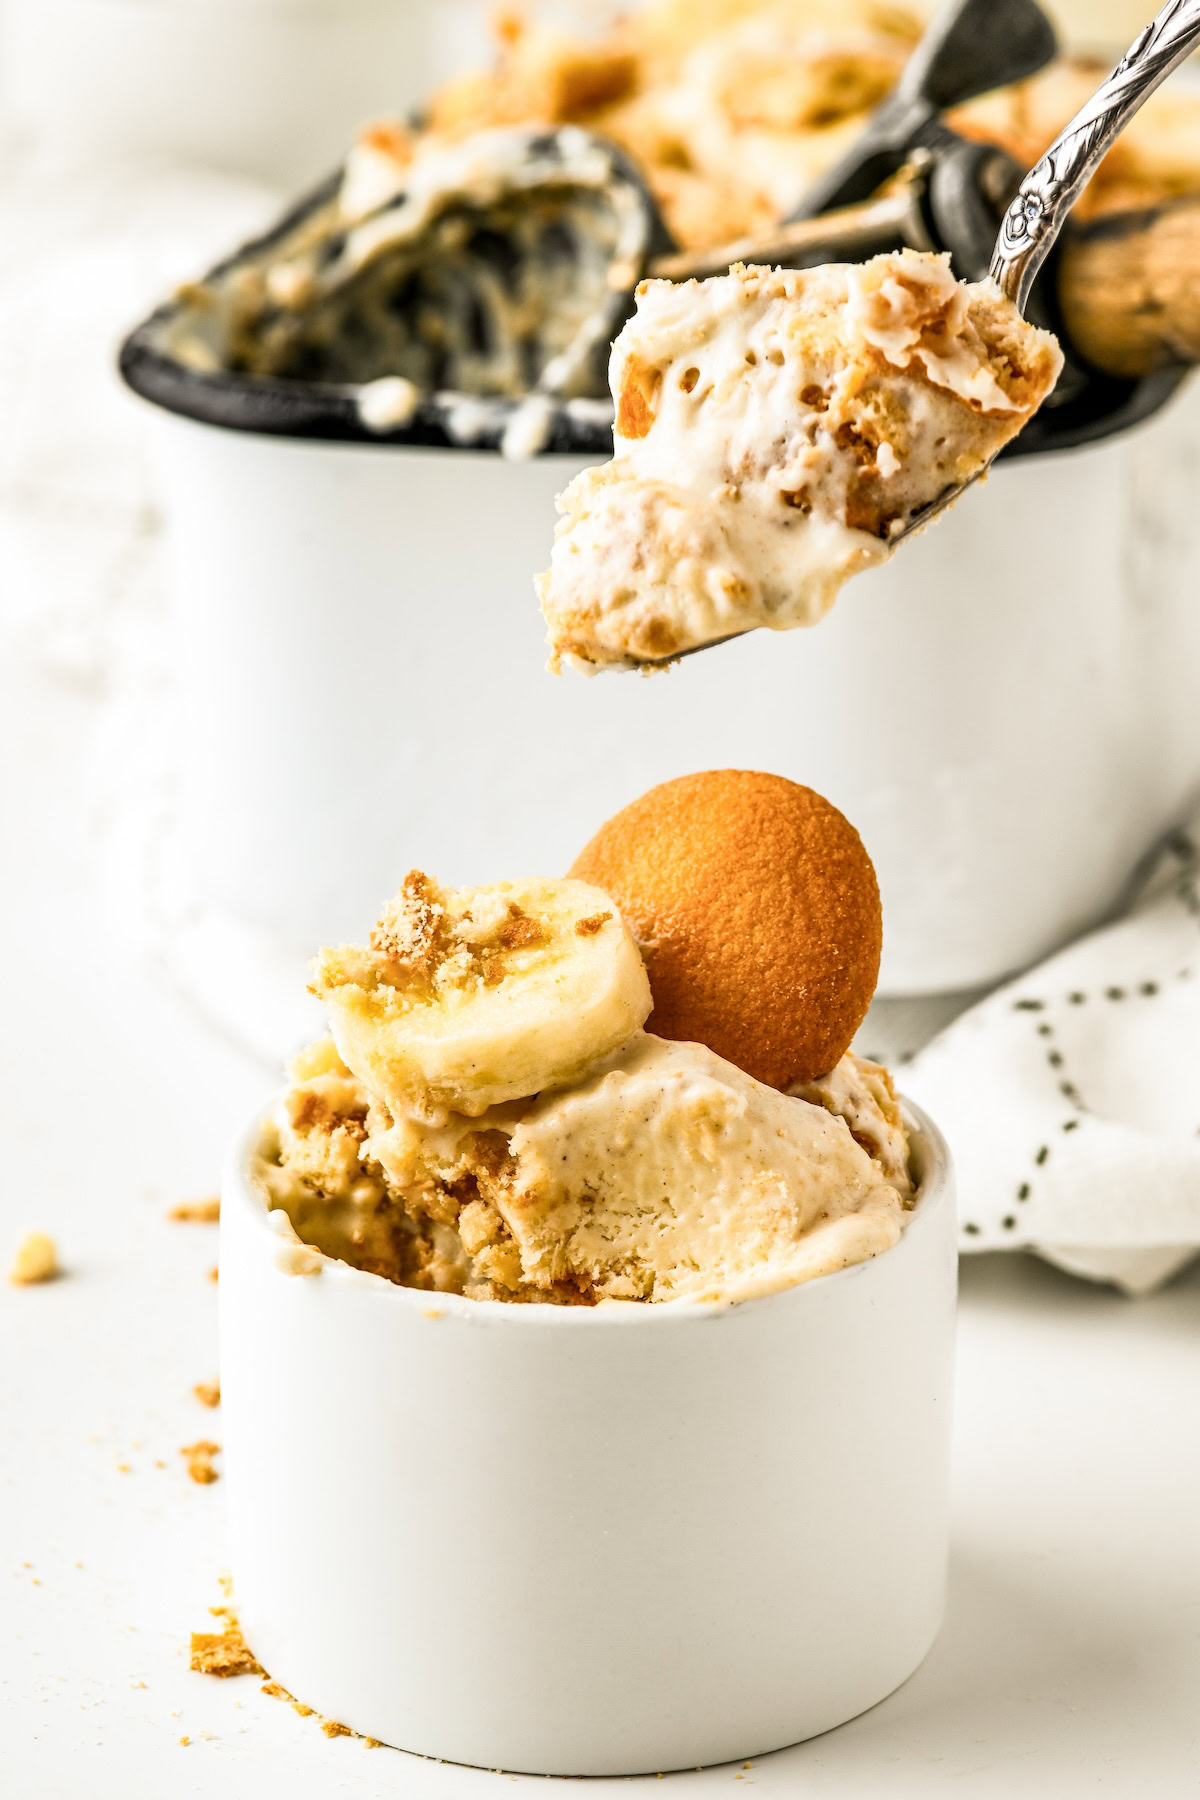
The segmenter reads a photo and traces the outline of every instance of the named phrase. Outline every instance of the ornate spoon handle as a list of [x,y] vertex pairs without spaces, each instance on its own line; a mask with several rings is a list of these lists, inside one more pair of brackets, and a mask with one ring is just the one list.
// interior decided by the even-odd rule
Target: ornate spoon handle
[[989,272],[1007,296],[1023,311],[1034,277],[1062,227],[1075,200],[1116,137],[1148,97],[1200,41],[1200,0],[1170,0],[1146,27],[1102,85],[1025,177],[1002,222]]

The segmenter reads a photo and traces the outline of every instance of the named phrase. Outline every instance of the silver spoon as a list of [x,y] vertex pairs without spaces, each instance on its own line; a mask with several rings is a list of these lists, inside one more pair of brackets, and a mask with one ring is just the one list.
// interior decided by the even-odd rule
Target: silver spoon
[[[1200,0],[1170,0],[1148,24],[1091,99],[1081,108],[1023,180],[1002,220],[989,272],[1006,297],[1023,312],[1036,274],[1062,229],[1080,193],[1120,132],[1160,84],[1200,43]],[[915,514],[889,542],[897,544],[918,531],[954,503],[968,487],[988,473],[989,462],[966,482],[953,486]],[[626,666],[642,668],[665,665],[747,634],[739,631],[661,659],[640,659]]]

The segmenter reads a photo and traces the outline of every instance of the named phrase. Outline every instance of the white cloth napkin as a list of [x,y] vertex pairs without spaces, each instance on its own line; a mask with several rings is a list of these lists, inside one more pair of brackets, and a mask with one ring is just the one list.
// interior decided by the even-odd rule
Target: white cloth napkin
[[937,1121],[949,1141],[958,1172],[961,1246],[965,1252],[1028,1246],[1070,1271],[1140,1294],[1168,1279],[1200,1249],[1200,811],[1159,850],[1123,918],[1083,938],[971,1007],[921,1049],[903,1069],[902,1088]]

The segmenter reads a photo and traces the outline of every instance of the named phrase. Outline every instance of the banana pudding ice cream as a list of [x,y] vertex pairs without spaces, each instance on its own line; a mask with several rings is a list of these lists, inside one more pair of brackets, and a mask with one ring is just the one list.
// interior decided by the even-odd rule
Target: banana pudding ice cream
[[[760,925],[794,953],[797,1013],[789,1047],[773,993],[757,1008],[778,1084],[763,1081],[704,1042],[649,1030],[660,1017],[669,1033],[687,917],[639,944],[611,892],[575,876],[447,890],[415,870],[384,909],[367,943],[320,952],[312,986],[328,1007],[332,1035],[302,1055],[263,1135],[254,1172],[270,1206],[284,1211],[300,1244],[408,1286],[490,1300],[574,1304],[740,1299],[791,1285],[882,1253],[897,1242],[914,1199],[905,1128],[887,1072],[846,1052],[820,1036],[802,1005],[857,1028],[875,980],[878,952],[878,897],[866,852],[836,809],[782,778],[731,772],[669,784],[644,799],[675,848],[700,782],[732,845],[754,818],[777,825],[767,856],[780,856],[776,892],[760,891]],[[717,1036],[728,1020],[711,954],[711,904],[691,931]],[[844,905],[841,927],[822,937],[805,915],[804,888],[827,907],[824,843]],[[607,861],[653,823],[638,812],[633,830],[622,814],[584,852]],[[694,892],[702,896],[723,853],[720,829],[696,846]],[[728,870],[729,916],[753,939],[756,924],[742,909],[738,869]],[[830,1009],[828,970],[840,961],[851,1009]],[[648,871],[633,858],[628,875],[644,902]],[[757,997],[747,993],[742,1006],[752,1035]],[[657,962],[664,969],[661,1008],[653,977]],[[736,954],[727,967],[732,987],[741,982]],[[631,912],[646,912],[631,888]]]
[[857,265],[831,264],[804,272],[740,266],[707,281],[642,281],[636,311],[613,344],[609,378],[616,409],[614,460],[581,472],[562,494],[550,568],[537,581],[555,670],[565,662],[585,670],[657,661],[756,627],[783,629],[817,623],[849,577],[886,559],[901,533],[948,491],[978,475],[1025,424],[1055,383],[1063,361],[1053,336],[1028,324],[990,280],[968,286],[955,280],[946,257],[903,250]]

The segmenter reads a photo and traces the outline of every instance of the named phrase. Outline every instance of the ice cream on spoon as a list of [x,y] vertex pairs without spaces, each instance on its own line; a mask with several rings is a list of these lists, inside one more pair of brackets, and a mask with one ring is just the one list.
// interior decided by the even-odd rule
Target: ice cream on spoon
[[537,581],[555,670],[565,664],[587,671],[658,663],[756,627],[787,629],[820,621],[849,576],[885,561],[898,542],[942,497],[974,479],[1021,429],[1053,386],[1063,361],[1053,336],[1030,325],[993,284],[956,282],[946,257],[905,250],[858,265],[832,264],[803,272],[739,266],[707,281],[641,283],[635,313],[614,343],[609,373],[617,413],[613,461],[581,472],[563,493],[550,567]]

